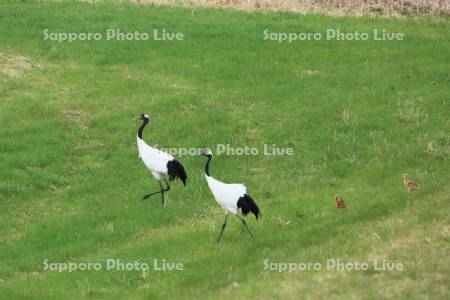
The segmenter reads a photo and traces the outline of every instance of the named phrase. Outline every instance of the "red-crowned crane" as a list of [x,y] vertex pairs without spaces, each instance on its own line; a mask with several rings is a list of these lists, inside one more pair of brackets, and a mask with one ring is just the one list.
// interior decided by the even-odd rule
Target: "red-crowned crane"
[[[141,200],[145,200],[154,195],[161,194],[162,203],[163,207],[165,203],[164,193],[170,191],[170,186],[166,178],[167,176],[170,182],[178,178],[186,185],[187,176],[184,168],[182,164],[176,160],[175,160],[173,156],[165,152],[150,146],[146,143],[144,141],[142,137],[143,130],[148,123],[150,118],[147,114],[141,114],[138,118],[143,121],[142,125],[139,127],[137,135],[137,142],[140,159],[141,158],[145,165],[151,172],[154,177],[158,182],[160,187],[160,191],[155,192],[144,195]],[[166,184],[166,188],[163,188],[161,181],[162,179]]]
[[205,168],[205,175],[207,183],[217,203],[224,209],[225,217],[217,242],[219,242],[226,226],[228,213],[235,215],[243,224],[252,238],[255,239],[244,219],[241,215],[245,216],[250,212],[254,214],[257,220],[260,215],[260,211],[258,207],[251,197],[246,192],[246,187],[242,184],[227,184],[217,180],[212,177],[209,171],[209,168],[212,157],[212,152],[207,149],[202,151],[202,155],[208,157]]

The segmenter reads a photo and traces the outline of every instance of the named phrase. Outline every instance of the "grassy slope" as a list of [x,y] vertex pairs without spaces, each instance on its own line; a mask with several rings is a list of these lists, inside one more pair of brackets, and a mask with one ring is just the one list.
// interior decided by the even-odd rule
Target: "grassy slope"
[[[449,57],[449,20],[421,18],[415,20],[347,18],[248,13],[205,9],[193,10],[114,5],[64,4],[25,4],[0,4],[0,64],[23,68],[14,61],[15,54],[27,57],[33,64],[15,79],[0,73],[0,287],[2,296],[34,298],[124,297],[201,296],[209,298],[248,297],[331,297],[375,298],[391,296],[441,298],[448,295],[449,211]],[[248,221],[258,238],[249,242],[246,233],[233,218],[219,246],[214,242],[222,221],[222,213],[212,199],[202,176],[203,159],[189,156],[179,158],[188,169],[190,180],[187,188],[174,183],[166,209],[161,209],[157,200],[144,203],[137,201],[142,194],[157,187],[137,157],[135,142],[136,124],[129,119],[145,110],[154,117],[144,136],[147,141],[167,147],[214,147],[218,143],[261,148],[263,143],[296,148],[294,157],[241,156],[220,156],[213,162],[212,173],[225,181],[245,182],[264,213],[260,222]],[[186,39],[181,43],[123,42],[48,43],[42,40],[42,31],[101,31],[108,27],[149,32],[156,27],[185,33]],[[111,257],[131,261],[150,261],[155,258],[184,262],[184,272],[151,272],[147,281],[137,272],[42,272],[42,261],[98,261]],[[319,31],[335,27],[347,31],[371,31],[374,27],[407,33],[405,42],[308,42],[285,44],[262,41],[262,30],[283,31]],[[301,272],[280,274],[263,270],[263,260],[294,262],[323,262],[327,258],[366,261],[375,256],[405,263],[405,272]],[[407,197],[401,182],[401,173],[406,171],[424,185],[419,192]],[[351,209],[337,214],[331,199],[336,192],[349,201]],[[274,224],[274,217],[291,222],[286,226]],[[429,155],[425,151],[431,142],[435,150]]]

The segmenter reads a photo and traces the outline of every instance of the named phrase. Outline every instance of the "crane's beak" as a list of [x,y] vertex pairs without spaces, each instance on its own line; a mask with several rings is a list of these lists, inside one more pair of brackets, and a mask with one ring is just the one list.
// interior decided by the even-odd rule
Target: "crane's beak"
[[140,116],[138,116],[134,118],[130,121],[134,121],[140,118]]

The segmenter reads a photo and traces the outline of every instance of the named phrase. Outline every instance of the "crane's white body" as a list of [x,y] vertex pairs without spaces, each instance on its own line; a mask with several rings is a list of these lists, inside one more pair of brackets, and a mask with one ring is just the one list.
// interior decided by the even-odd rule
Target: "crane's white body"
[[165,152],[158,149],[152,147],[147,144],[138,136],[137,141],[139,156],[142,160],[147,168],[151,171],[156,180],[160,180],[163,177],[167,175],[168,171],[167,166],[168,162],[173,160],[174,158],[173,156]]
[[238,213],[238,209],[237,204],[238,200],[246,194],[246,187],[242,184],[228,184],[217,180],[212,177],[205,174],[206,180],[209,187],[216,201],[225,211],[227,213],[229,212],[235,215]]

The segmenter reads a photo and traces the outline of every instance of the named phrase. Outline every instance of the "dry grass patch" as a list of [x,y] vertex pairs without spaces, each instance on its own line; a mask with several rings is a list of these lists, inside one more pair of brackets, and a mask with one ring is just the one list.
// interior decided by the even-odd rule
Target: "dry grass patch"
[[0,72],[9,77],[15,79],[21,78],[27,72],[35,68],[43,68],[40,64],[34,62],[29,58],[24,56],[12,54],[8,54],[0,53]]
[[299,77],[301,79],[319,74],[319,71],[315,70],[295,70],[294,72],[295,76]]
[[[182,6],[186,6],[190,7],[194,6],[213,7],[230,8],[244,10],[283,11],[293,12],[302,14],[313,13],[325,13],[331,15],[348,15],[385,14],[389,15],[410,14],[423,14],[446,15],[450,15],[450,3],[446,0],[117,0],[117,2],[125,3]],[[102,2],[102,0],[81,0],[93,3]]]

